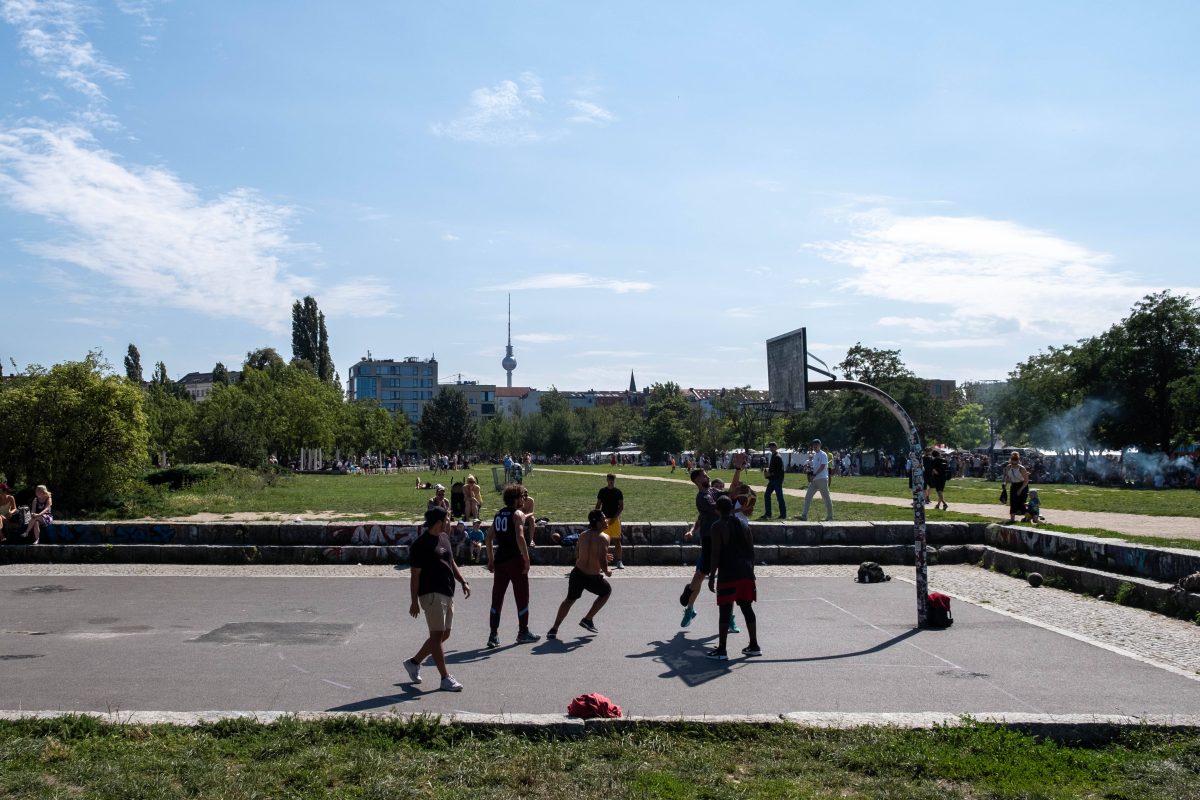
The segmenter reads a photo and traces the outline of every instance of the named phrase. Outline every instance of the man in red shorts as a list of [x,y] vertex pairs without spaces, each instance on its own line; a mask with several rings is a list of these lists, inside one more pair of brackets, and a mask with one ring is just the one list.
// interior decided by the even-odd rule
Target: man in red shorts
[[756,596],[753,541],[749,525],[741,518],[733,514],[733,502],[724,494],[716,499],[717,520],[712,525],[710,536],[712,544],[711,561],[713,568],[708,580],[709,591],[716,593],[719,612],[718,628],[719,632],[718,646],[706,656],[717,661],[729,661],[726,647],[729,624],[735,602],[741,610],[749,637],[749,645],[741,650],[745,656],[762,656],[757,637],[756,616],[753,607]]

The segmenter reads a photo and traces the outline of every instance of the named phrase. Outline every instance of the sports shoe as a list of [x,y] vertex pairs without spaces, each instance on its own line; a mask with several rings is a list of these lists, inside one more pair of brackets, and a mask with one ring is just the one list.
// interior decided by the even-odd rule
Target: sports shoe
[[496,632],[492,632],[489,637],[487,641],[486,646],[490,649],[494,649],[499,647],[499,643],[498,636]]
[[618,560],[615,564],[615,569],[622,570],[625,568],[622,561]]
[[406,671],[412,683],[419,684],[422,679],[420,673],[420,664],[416,663],[411,659],[406,659],[403,663]]
[[533,633],[526,629],[527,630],[520,631],[516,639],[516,643],[532,643],[540,640],[541,636]]
[[448,675],[441,679],[440,688],[442,691],[461,692],[464,687],[453,675]]
[[729,657],[727,653],[717,650],[713,650],[705,654],[705,657],[712,660],[721,661],[728,661]]
[[594,633],[598,633],[598,628],[594,624],[592,620],[585,618],[580,620],[579,625],[590,632]]
[[736,634],[740,633],[741,631],[737,623],[736,617],[735,615],[731,615],[728,627],[728,632]]
[[689,606],[684,611],[681,622],[681,627],[688,627],[694,618],[698,616],[697,612],[693,608]]
[[773,518],[771,516],[770,514],[764,514],[756,518],[760,521],[767,521]]
[[749,657],[754,657],[761,656],[762,652],[760,648],[747,646],[740,651],[744,654]]
[[795,518],[799,521],[807,521],[807,515],[799,515]]
[[547,631],[546,638],[548,640],[557,640],[557,628],[552,628]]
[[685,586],[679,598],[680,605],[684,607],[688,606],[692,591],[690,582],[684,585]]

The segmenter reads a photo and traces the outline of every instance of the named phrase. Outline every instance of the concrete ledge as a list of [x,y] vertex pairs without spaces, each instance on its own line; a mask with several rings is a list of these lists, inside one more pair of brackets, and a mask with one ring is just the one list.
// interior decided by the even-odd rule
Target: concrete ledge
[[1094,569],[1066,564],[1035,556],[1011,552],[983,546],[980,562],[981,566],[1008,573],[1018,571],[1023,574],[1038,572],[1047,580],[1059,579],[1072,591],[1102,596],[1112,600],[1124,584],[1129,586],[1127,604],[1171,615],[1181,611],[1191,614],[1200,613],[1200,594],[1172,590],[1173,585],[1133,576],[1114,574]]
[[1200,570],[1200,551],[1148,546],[1119,540],[1107,539],[1078,534],[1065,534],[1024,527],[992,524],[985,527],[983,543],[994,548],[1052,559],[1074,565],[1169,583],[1174,583],[1184,577]]
[[500,729],[537,735],[568,737],[626,731],[639,728],[675,728],[688,725],[755,726],[787,724],[805,728],[843,730],[867,727],[884,727],[915,730],[960,727],[979,724],[999,726],[1062,743],[1094,745],[1112,741],[1132,728],[1181,733],[1200,733],[1200,716],[1049,715],[1001,712],[964,715],[935,712],[886,713],[822,712],[790,712],[773,715],[654,716],[583,720],[556,714],[507,714],[493,715],[458,713],[443,716],[424,713],[375,712],[343,713],[339,712],[227,711],[176,712],[164,711],[92,712],[0,710],[0,721],[41,720],[70,716],[89,716],[109,725],[161,725],[194,726],[232,719],[245,719],[268,725],[283,719],[315,721],[348,717],[404,723],[418,721],[485,730]]

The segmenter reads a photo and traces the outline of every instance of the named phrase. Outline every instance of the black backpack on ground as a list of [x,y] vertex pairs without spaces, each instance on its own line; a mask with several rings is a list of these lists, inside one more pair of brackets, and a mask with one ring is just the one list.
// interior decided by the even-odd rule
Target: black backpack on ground
[[875,562],[863,562],[858,569],[857,582],[862,583],[878,583],[892,580],[890,576],[886,575],[881,565]]
[[954,624],[951,611],[950,598],[942,593],[932,592],[927,595],[927,607],[926,626],[932,628],[947,628]]

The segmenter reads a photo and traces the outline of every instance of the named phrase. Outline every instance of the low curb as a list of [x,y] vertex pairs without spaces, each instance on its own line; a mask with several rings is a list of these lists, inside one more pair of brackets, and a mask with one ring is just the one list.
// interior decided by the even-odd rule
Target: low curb
[[584,720],[556,714],[479,714],[458,712],[440,716],[426,713],[366,712],[205,711],[191,712],[153,711],[91,712],[0,710],[0,721],[48,720],[71,716],[88,716],[106,724],[136,726],[154,725],[195,726],[229,720],[248,720],[267,725],[286,719],[312,721],[348,718],[400,723],[427,722],[484,731],[497,730],[568,738],[630,729],[667,728],[698,725],[728,727],[786,725],[812,729],[845,730],[866,727],[881,727],[912,730],[963,727],[978,724],[992,725],[1061,743],[1094,745],[1112,741],[1132,729],[1180,733],[1200,733],[1200,716],[1051,715],[998,712],[969,715],[938,712],[891,713],[798,712],[764,715],[653,716]]

